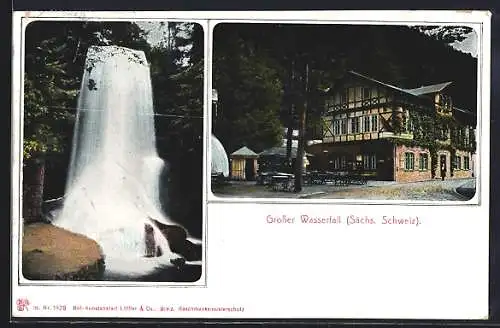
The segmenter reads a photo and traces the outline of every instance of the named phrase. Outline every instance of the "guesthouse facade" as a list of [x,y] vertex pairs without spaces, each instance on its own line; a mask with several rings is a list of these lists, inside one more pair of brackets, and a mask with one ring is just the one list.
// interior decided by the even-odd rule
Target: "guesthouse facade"
[[420,181],[438,178],[446,179],[472,177],[474,173],[476,142],[476,116],[474,112],[457,107],[448,92],[453,86],[453,82],[445,82],[412,89],[405,89],[385,83],[368,76],[350,70],[328,93],[324,101],[325,109],[322,121],[322,140],[307,147],[308,152],[314,154],[314,162],[310,165],[321,171],[347,171],[362,174],[371,179],[403,182],[408,181]]

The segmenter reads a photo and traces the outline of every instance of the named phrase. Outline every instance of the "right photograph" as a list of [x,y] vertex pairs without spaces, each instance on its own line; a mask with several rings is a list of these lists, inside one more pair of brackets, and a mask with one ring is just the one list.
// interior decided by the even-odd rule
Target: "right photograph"
[[480,176],[477,144],[481,135],[478,125],[478,51],[478,35],[472,28],[465,26],[417,25],[300,24],[258,23],[219,23],[213,31],[212,84],[211,186],[213,195],[223,198],[269,198],[434,201],[469,201],[476,195],[476,180]]

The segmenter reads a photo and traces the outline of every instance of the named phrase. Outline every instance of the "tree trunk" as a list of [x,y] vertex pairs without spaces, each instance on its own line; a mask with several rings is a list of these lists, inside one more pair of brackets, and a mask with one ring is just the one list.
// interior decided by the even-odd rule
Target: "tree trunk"
[[292,163],[292,150],[293,130],[293,123],[292,125],[293,119],[293,105],[290,105],[289,114],[289,119],[290,117],[289,123],[287,128],[286,143],[286,153],[287,163],[289,167],[290,170],[293,170]]
[[307,97],[308,99],[308,84],[309,66],[307,63],[305,66],[305,87],[303,93],[303,103],[300,109],[299,120],[299,132],[298,145],[295,166],[295,192],[299,192],[302,191],[303,179],[304,165],[305,143],[306,116],[308,104]]
[[26,161],[25,166],[23,169],[23,208],[22,215],[25,224],[40,221],[42,216],[43,193],[45,170],[45,159],[39,157]]
[[299,193],[302,189],[303,180],[302,178],[304,171],[304,165],[305,143],[305,131],[306,119],[307,101],[304,101],[304,105],[301,106],[299,119],[299,135],[297,153],[295,163],[295,191]]
[[292,145],[294,121],[294,96],[293,98],[294,92],[294,77],[295,79],[294,70],[294,62],[293,59],[291,64],[290,85],[290,91],[289,89],[290,94],[288,108],[288,123],[286,140],[286,155],[287,161],[290,171],[293,171],[292,162]]

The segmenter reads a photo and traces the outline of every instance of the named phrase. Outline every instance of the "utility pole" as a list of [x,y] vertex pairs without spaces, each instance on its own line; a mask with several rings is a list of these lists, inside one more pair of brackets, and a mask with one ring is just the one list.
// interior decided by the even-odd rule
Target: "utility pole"
[[306,116],[308,104],[309,80],[309,64],[306,57],[303,96],[301,97],[302,103],[300,107],[299,120],[299,132],[298,145],[295,165],[295,192],[299,192],[302,191],[303,178],[304,166],[305,142]]

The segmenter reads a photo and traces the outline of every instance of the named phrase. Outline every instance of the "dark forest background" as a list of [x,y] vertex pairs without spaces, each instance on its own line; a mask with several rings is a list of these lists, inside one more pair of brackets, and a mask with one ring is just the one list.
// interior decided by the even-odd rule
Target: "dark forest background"
[[321,138],[320,118],[323,112],[323,96],[325,91],[336,86],[334,82],[350,69],[398,87],[411,88],[448,81],[454,82],[449,90],[456,106],[474,112],[476,112],[477,58],[453,48],[451,44],[456,41],[462,41],[472,30],[466,27],[355,25],[339,25],[249,24],[226,23],[217,25],[214,30],[213,84],[218,93],[217,115],[214,119],[214,133],[230,153],[245,145],[257,152],[278,145],[282,142],[284,127],[299,128],[299,112],[297,104],[307,103],[305,139]]
[[179,23],[162,23],[167,35],[162,41],[152,46],[147,40],[147,34],[137,24],[130,22],[63,21],[59,22],[39,21],[28,24],[25,37],[24,112],[23,183],[23,215],[26,222],[40,220],[42,201],[63,196],[70,154],[74,120],[79,89],[88,47],[92,45],[117,45],[144,51],[150,65],[154,102],[156,131],[158,153],[168,164],[168,174],[164,175],[164,199],[168,199],[167,212],[173,220],[185,226],[194,237],[201,237],[202,207],[203,119],[203,82],[204,60],[203,28],[197,24]]

